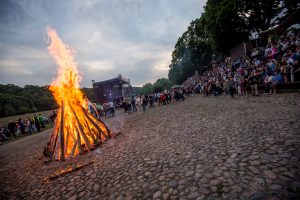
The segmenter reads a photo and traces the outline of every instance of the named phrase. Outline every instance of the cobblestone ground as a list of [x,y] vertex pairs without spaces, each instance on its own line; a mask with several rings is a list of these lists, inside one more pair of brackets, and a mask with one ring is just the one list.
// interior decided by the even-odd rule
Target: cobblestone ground
[[[299,199],[300,183],[299,157],[300,153],[300,94],[282,94],[274,96],[248,97],[232,99],[228,97],[205,97],[201,95],[189,97],[186,101],[164,107],[149,109],[145,112],[140,112],[125,116],[124,126],[120,135],[102,146],[99,150],[62,163],[56,162],[45,164],[42,157],[42,150],[49,136],[50,131],[35,135],[26,138],[0,147],[0,169],[1,176],[0,199],[127,199],[248,199],[255,200]],[[75,162],[83,163],[93,159],[93,163],[79,170],[69,173],[47,182],[42,181],[57,171]],[[115,121],[123,120],[123,116],[118,116]],[[108,124],[114,124],[111,120]]]

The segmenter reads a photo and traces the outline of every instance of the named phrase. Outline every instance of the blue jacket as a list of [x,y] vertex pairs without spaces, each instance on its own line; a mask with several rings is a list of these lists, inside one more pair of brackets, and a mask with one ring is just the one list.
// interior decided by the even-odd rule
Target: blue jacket
[[281,74],[278,73],[277,75],[274,75],[272,81],[276,83],[282,83],[283,82],[283,78]]

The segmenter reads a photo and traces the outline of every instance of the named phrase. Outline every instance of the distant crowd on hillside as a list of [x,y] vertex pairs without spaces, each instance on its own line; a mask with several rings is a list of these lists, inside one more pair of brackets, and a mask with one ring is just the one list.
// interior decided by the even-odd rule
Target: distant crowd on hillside
[[0,142],[3,142],[10,139],[15,138],[21,135],[30,134],[36,133],[42,131],[45,127],[46,129],[46,125],[51,123],[53,124],[57,114],[55,110],[53,110],[49,118],[46,117],[41,114],[30,116],[32,117],[28,117],[25,119],[21,119],[21,118],[16,121],[12,120],[7,124],[2,124],[0,128]]
[[264,85],[264,90],[263,94],[277,94],[277,85],[281,83],[300,81],[300,70],[299,63],[300,43],[299,32],[293,32],[282,37],[276,41],[270,41],[265,48],[253,49],[252,53],[250,57],[242,57],[237,60],[232,60],[231,58],[227,58],[223,63],[219,63],[213,64],[212,68],[201,75],[191,77],[185,81],[184,85],[187,90],[192,90],[196,93],[202,93],[208,96],[212,94],[216,96],[223,94],[230,94],[232,97],[236,93],[241,96],[247,95],[247,89],[251,89],[251,94],[254,96],[258,96],[258,85]]

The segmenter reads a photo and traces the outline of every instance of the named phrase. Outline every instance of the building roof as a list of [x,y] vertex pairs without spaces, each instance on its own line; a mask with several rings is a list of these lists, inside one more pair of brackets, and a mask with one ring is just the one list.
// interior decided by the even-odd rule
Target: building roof
[[123,83],[128,84],[130,84],[130,80],[125,78],[120,75],[118,77],[110,79],[103,81],[97,82],[93,82],[93,86],[101,85],[106,84],[121,84],[119,83],[125,84]]

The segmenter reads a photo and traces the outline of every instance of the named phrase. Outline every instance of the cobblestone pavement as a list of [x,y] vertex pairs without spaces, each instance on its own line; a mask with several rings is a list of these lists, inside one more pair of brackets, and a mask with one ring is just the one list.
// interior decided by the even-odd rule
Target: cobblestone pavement
[[[125,116],[125,124],[120,135],[106,143],[99,149],[89,154],[64,162],[54,162],[47,164],[43,163],[42,152],[43,148],[49,136],[50,131],[28,137],[23,139],[0,147],[0,170],[1,176],[0,199],[119,199],[243,199],[258,200],[299,199],[300,183],[299,157],[300,153],[300,94],[282,94],[274,96],[247,97],[232,99],[228,97],[205,97],[201,95],[189,97],[186,101],[164,107],[149,109],[145,112],[140,112]],[[44,179],[67,166],[76,163],[83,163],[91,160],[92,164],[49,181],[45,182]],[[121,115],[114,119],[116,123],[123,119]],[[110,121],[109,125],[115,124]]]

